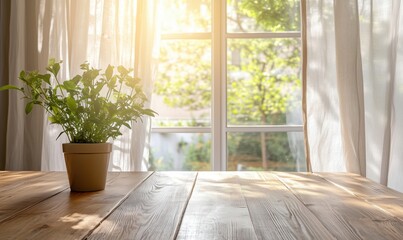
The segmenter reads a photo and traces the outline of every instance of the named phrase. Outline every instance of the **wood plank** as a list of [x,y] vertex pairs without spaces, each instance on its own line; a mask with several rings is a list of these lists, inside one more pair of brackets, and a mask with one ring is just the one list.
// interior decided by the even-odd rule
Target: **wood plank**
[[192,190],[197,173],[193,172],[159,172],[154,174],[129,196],[126,201],[119,206],[87,239],[173,239],[176,235],[179,224]]
[[[78,239],[82,238],[92,230],[119,204],[127,197],[128,193],[134,189],[145,179],[152,173],[146,172],[139,172],[135,173],[109,173],[105,191],[80,193],[72,192],[68,189],[50,198],[45,200],[9,219],[0,223],[1,238],[6,239]],[[43,186],[45,190],[46,185]]]
[[379,208],[391,215],[397,218],[401,221],[403,221],[403,193],[394,190],[380,184],[374,182],[357,174],[347,173],[316,173],[316,175],[320,176],[339,187],[344,188],[352,194],[363,200],[375,205]]
[[283,173],[277,172],[276,174],[282,182],[286,184],[290,189],[311,211],[334,236],[339,239],[403,239],[403,225],[401,221],[387,214],[378,208],[350,194],[349,192],[337,187],[333,184],[316,175],[307,173]]
[[0,223],[16,215],[20,212],[53,196],[69,188],[67,176],[65,173],[49,172],[7,172],[0,175]]
[[286,186],[282,183],[270,172],[241,172],[237,174],[241,179],[241,184],[242,192],[245,198],[258,239],[335,239],[332,235],[321,223],[311,211],[298,199],[293,195]]
[[177,239],[246,239],[250,240],[257,239],[244,197],[241,190],[241,186],[236,172],[200,172],[197,179],[192,196],[187,207]]
[[26,171],[0,171],[0,187],[2,188],[5,186],[13,184],[17,184],[21,182],[25,182],[29,179],[37,178],[38,177],[43,176],[50,173],[50,172],[27,171]]

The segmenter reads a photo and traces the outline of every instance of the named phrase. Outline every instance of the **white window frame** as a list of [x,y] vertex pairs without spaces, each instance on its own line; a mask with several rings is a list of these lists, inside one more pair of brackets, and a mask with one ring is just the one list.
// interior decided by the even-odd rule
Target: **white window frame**
[[178,40],[182,39],[191,40],[210,39],[212,45],[211,50],[212,80],[211,127],[152,127],[151,133],[211,133],[212,148],[211,165],[213,171],[227,171],[227,133],[236,132],[248,132],[252,133],[259,132],[303,132],[303,125],[227,125],[227,70],[226,66],[227,60],[227,39],[254,38],[301,38],[301,31],[285,32],[255,33],[227,33],[226,0],[211,0],[212,8],[212,20],[211,33],[194,33],[162,34],[161,40]]

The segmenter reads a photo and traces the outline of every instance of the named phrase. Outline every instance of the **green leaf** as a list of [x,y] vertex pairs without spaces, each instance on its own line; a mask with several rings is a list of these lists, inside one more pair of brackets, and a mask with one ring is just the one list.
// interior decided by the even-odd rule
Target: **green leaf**
[[57,62],[54,58],[50,58],[52,59],[49,59],[48,63],[48,67],[46,68],[49,72],[53,73],[54,76],[58,76],[57,75],[60,69],[60,63],[62,63],[62,61]]
[[113,76],[107,84],[108,88],[113,89],[117,86],[114,85],[116,85],[117,79],[116,75],[114,76]]
[[121,66],[117,66],[119,67],[117,68],[119,73],[123,75],[125,75],[129,73],[129,71],[124,67],[120,65]]
[[105,76],[107,80],[110,80],[112,78],[113,72],[113,67],[110,65],[108,65],[107,69],[105,71]]
[[22,70],[19,75],[19,79],[25,82],[26,82],[25,78],[26,76],[26,72],[23,70]]
[[85,112],[85,108],[82,106],[78,106],[77,111],[77,113],[84,113]]
[[70,95],[66,98],[66,103],[69,109],[74,112],[77,110],[77,104],[74,98]]
[[75,81],[71,80],[67,81],[64,81],[63,84],[64,88],[69,91],[74,90],[76,89],[76,85]]
[[81,63],[80,68],[83,70],[88,70],[89,68],[89,64],[90,63],[86,62],[82,64]]
[[100,70],[98,69],[93,69],[90,71],[91,77],[92,81],[93,80],[97,78],[99,74]]
[[73,82],[76,86],[82,78],[80,75],[76,75],[73,79],[70,80]]
[[104,86],[102,83],[97,83],[99,84],[94,86],[96,87],[91,91],[91,95],[94,96],[98,95]]
[[95,99],[93,102],[93,104],[95,112],[99,112],[101,107],[101,103],[99,99]]
[[49,115],[48,120],[50,123],[55,123],[56,121],[54,116],[50,116]]
[[50,111],[51,112],[56,115],[57,115],[61,112],[60,111],[57,107],[53,106],[51,106]]
[[48,65],[50,66],[55,64],[56,62],[55,58],[50,58],[48,61]]
[[51,124],[59,124],[60,123],[60,119],[57,118],[57,116],[49,116],[48,119]]
[[54,64],[53,69],[52,73],[53,72],[55,76],[59,74],[58,73],[60,69],[60,65],[61,64],[58,63]]
[[32,102],[27,103],[27,104],[25,108],[25,113],[28,114],[32,111],[34,104],[33,100]]
[[1,87],[0,86],[0,91],[6,90],[13,89],[21,91],[23,91],[23,89],[13,85],[5,85]]
[[38,77],[42,79],[44,81],[49,85],[50,85],[50,79],[51,75],[49,74],[40,75],[42,74],[38,75]]
[[143,115],[154,116],[159,114],[151,109],[144,109],[143,113],[145,114]]

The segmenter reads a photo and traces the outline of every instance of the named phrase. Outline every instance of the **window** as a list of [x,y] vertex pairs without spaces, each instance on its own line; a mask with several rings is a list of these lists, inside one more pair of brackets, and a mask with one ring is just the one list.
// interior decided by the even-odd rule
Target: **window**
[[301,108],[301,83],[300,2],[295,0],[261,0],[257,1],[241,0],[163,0],[162,5],[162,35],[158,79],[154,86],[152,106],[160,115],[153,120],[151,139],[150,170],[273,170],[292,171],[305,170],[306,166],[304,156]]

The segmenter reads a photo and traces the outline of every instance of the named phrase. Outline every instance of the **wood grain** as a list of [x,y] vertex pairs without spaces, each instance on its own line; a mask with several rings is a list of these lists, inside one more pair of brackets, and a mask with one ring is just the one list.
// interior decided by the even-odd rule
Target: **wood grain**
[[18,184],[19,182],[23,182],[29,179],[30,179],[49,174],[50,172],[27,171],[0,171],[0,187],[3,187],[10,184]]
[[376,183],[366,178],[360,176],[356,174],[348,173],[318,173],[317,175],[325,179],[336,186],[336,187],[343,188],[348,191],[353,195],[369,203],[388,213],[388,214],[397,218],[401,221],[403,221],[403,193],[401,193]]
[[297,198],[291,193],[287,187],[276,178],[272,173],[266,172],[243,172],[238,174],[241,179],[242,192],[245,197],[255,231],[259,239],[327,239],[325,240],[335,239],[332,235],[322,224],[314,214]]
[[154,174],[129,196],[126,201],[119,206],[87,239],[174,239],[183,214],[192,190],[197,173],[195,172],[159,172]]
[[187,207],[177,239],[246,239],[250,240],[257,239],[244,197],[243,197],[239,180],[236,172],[200,172],[191,198]]
[[0,175],[0,223],[16,215],[20,212],[45,200],[62,191],[63,191],[69,188],[67,176],[65,173],[47,172],[5,172]]
[[[109,173],[105,191],[80,193],[76,193],[66,190],[29,208],[10,219],[0,223],[0,227],[1,239],[81,239],[93,229],[134,189],[145,179],[152,173],[143,172],[141,173]],[[60,172],[57,176],[61,179],[66,176]],[[42,191],[44,191],[47,186],[43,184]]]
[[321,222],[336,238],[341,239],[403,239],[403,226],[402,222],[386,213],[378,208],[356,197],[343,189],[335,187],[333,184],[320,177],[313,174],[305,173],[275,173],[283,183],[287,185],[294,194],[300,199]]

